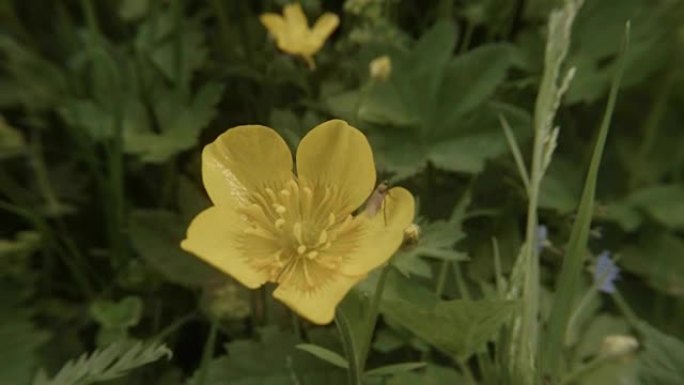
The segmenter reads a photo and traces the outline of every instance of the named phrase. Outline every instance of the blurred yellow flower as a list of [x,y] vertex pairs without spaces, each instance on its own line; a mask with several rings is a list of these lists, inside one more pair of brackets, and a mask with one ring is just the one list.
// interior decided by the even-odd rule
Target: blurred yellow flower
[[202,155],[202,171],[203,183],[214,205],[199,214],[191,223],[181,246],[251,288],[257,288],[269,281],[279,284],[272,295],[313,323],[324,324],[333,320],[335,308],[349,290],[371,270],[385,263],[402,243],[405,228],[411,224],[414,217],[414,199],[410,192],[400,187],[391,188],[382,203],[383,215],[362,211],[354,215],[374,189],[376,175],[372,151],[366,137],[357,129],[340,120],[332,120],[316,126],[301,141],[296,153],[296,176],[293,170],[292,155],[283,139],[272,128],[256,125],[239,126],[230,129],[204,148]]
[[309,28],[308,22],[300,4],[294,3],[285,6],[283,10],[283,15],[272,13],[265,13],[260,16],[260,21],[274,38],[279,49],[290,54],[302,56],[307,63],[310,69],[315,69],[315,64],[313,57],[322,47],[326,40],[339,25],[339,19],[337,15],[330,13],[323,14],[315,23],[312,28]]

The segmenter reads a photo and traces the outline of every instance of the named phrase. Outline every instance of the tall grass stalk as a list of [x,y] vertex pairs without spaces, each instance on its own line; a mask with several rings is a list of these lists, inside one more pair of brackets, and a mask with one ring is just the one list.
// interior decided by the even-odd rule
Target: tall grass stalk
[[628,48],[630,24],[626,23],[620,57],[612,83],[608,100],[592,156],[576,218],[570,237],[566,255],[564,259],[556,287],[554,300],[549,318],[548,327],[542,356],[544,360],[539,372],[554,379],[559,377],[560,361],[565,333],[572,313],[572,304],[579,287],[579,280],[585,258],[594,207],[595,193],[598,176],[598,171],[606,141],[619,88],[625,64],[625,53]]
[[[552,126],[562,96],[567,89],[574,74],[574,68],[562,74],[561,69],[570,45],[572,24],[582,4],[582,0],[568,0],[563,8],[552,12],[549,19],[548,34],[544,62],[544,72],[535,105],[534,118],[534,139],[527,192],[528,198],[527,219],[524,244],[516,261],[508,295],[509,298],[522,298],[522,306],[520,314],[513,320],[511,334],[511,343],[509,355],[509,370],[517,383],[526,384],[535,383],[538,362],[537,354],[540,326],[539,318],[540,296],[539,258],[537,249],[538,205],[542,179],[555,149],[559,129]],[[510,139],[508,143],[516,143]]]

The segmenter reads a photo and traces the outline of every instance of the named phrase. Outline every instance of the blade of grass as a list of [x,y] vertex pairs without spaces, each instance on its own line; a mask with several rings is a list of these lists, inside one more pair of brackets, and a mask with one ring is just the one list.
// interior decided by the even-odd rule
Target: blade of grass
[[558,378],[563,337],[568,324],[572,308],[572,302],[577,291],[589,235],[594,204],[595,192],[598,176],[598,172],[610,125],[625,64],[625,54],[627,50],[629,41],[630,23],[626,22],[625,29],[619,61],[612,83],[609,96],[598,136],[585,182],[576,220],[571,233],[566,256],[564,259],[556,288],[556,292],[549,319],[548,328],[541,356],[541,374]]
[[510,149],[515,161],[517,168],[526,190],[529,194],[530,184],[530,180],[519,146],[517,142],[510,126],[508,122],[503,115],[499,114],[499,119],[501,126],[504,132]]
[[522,298],[523,303],[519,316],[513,319],[511,326],[511,341],[509,354],[511,375],[515,383],[524,384],[534,383],[538,374],[540,322],[540,287],[539,256],[536,249],[538,228],[538,205],[542,179],[553,154],[558,129],[553,129],[553,123],[562,97],[572,76],[573,68],[562,75],[562,68],[570,46],[572,27],[576,16],[584,0],[566,0],[563,7],[552,12],[549,17],[548,34],[544,57],[544,71],[535,103],[534,114],[534,136],[529,177],[527,219],[524,243],[518,256],[511,278],[509,298]]

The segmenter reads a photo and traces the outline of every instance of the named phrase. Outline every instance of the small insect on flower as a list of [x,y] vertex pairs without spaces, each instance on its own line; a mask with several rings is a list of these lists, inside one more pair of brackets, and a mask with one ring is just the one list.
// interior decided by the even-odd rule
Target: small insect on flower
[[371,218],[378,214],[383,207],[383,203],[385,198],[388,194],[390,189],[388,181],[383,181],[377,186],[371,195],[368,199],[365,206],[365,211],[367,216]]

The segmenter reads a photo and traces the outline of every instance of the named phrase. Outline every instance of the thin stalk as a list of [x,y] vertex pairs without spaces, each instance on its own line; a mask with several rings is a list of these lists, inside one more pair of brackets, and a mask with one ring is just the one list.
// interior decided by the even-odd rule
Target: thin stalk
[[471,300],[472,298],[471,293],[466,284],[465,277],[463,273],[459,263],[455,262],[453,265],[453,271],[455,280],[461,297],[467,300]]
[[[654,93],[655,97],[649,111],[648,115],[641,128],[643,135],[640,145],[637,151],[636,158],[640,160],[634,164],[640,164],[646,161],[654,146],[658,131],[667,110],[668,104],[679,68],[679,66],[671,65],[658,88],[658,91]],[[642,169],[637,167],[630,176],[629,188],[632,190],[638,187],[644,176]]]
[[213,357],[214,347],[216,342],[216,338],[218,333],[218,328],[219,322],[217,317],[213,317],[212,320],[208,337],[205,343],[202,356],[199,375],[197,385],[206,385],[207,377],[209,373],[209,366],[210,362]]
[[373,334],[379,313],[379,307],[386,283],[389,271],[392,268],[389,262],[381,271],[370,306],[370,311],[365,330],[365,335],[359,350],[360,354],[360,371],[363,373],[369,352]]
[[620,292],[616,290],[612,295],[612,298],[627,320],[635,329],[639,329],[639,319],[629,305]]
[[73,259],[72,255],[68,252],[60,245],[51,229],[44,219],[32,212],[17,205],[8,202],[0,201],[0,210],[4,210],[27,219],[41,234],[44,238],[45,242],[51,246],[61,257],[62,262],[73,277],[76,284],[85,297],[91,299],[95,297],[95,292],[86,274],[82,270],[81,266]]
[[224,49],[230,49],[229,45],[229,41],[230,31],[229,22],[225,8],[222,0],[212,0],[212,4],[215,10],[215,13],[217,17],[219,26],[221,31],[221,38]]
[[184,92],[187,83],[185,76],[183,65],[183,35],[184,21],[183,6],[184,8],[183,0],[172,0],[172,9],[174,20],[174,25],[173,54],[173,58],[176,92],[180,94]]
[[293,330],[298,341],[303,341],[304,337],[303,335],[302,326],[299,318],[295,312],[291,311],[289,311]]
[[[57,231],[54,238],[61,238],[64,245],[63,250],[69,254],[69,260],[73,268],[79,269],[79,274],[85,277],[89,275],[98,281],[96,274],[79,248],[71,233],[62,220],[58,211],[61,205],[49,179],[47,168],[42,153],[42,140],[40,135],[37,131],[33,137],[29,161],[33,170],[37,186],[41,194],[43,199],[46,203],[48,216],[53,215]],[[93,290],[92,286],[88,283],[89,291]],[[41,218],[45,225],[48,226],[47,222]]]
[[530,187],[530,178],[527,172],[525,165],[524,160],[514,134],[508,122],[503,115],[499,114],[499,118],[501,126],[504,132],[510,149],[515,161],[519,173],[524,185],[526,191],[529,191]]
[[448,269],[450,262],[449,260],[442,260],[439,271],[438,278],[436,285],[435,292],[440,299],[443,294],[448,274]]
[[197,311],[193,310],[194,311],[188,313],[177,319],[154,336],[152,338],[153,341],[162,341],[179,329],[185,324],[193,319],[197,316]]
[[505,282],[503,276],[502,268],[501,263],[500,252],[497,239],[493,237],[491,241],[492,243],[492,247],[494,259],[494,265],[496,277],[496,282],[497,292],[501,298],[505,298]]
[[470,46],[475,27],[476,27],[475,23],[467,20],[466,23],[466,27],[463,39],[458,50],[460,54],[467,52],[467,51]]
[[589,305],[590,301],[598,291],[596,287],[592,286],[587,291],[569,318],[568,325],[566,329],[565,338],[566,344],[569,340],[570,336],[570,332],[575,329],[576,324],[578,321],[579,317],[586,307]]
[[363,371],[360,367],[360,363],[355,354],[354,341],[350,327],[350,326],[346,318],[342,316],[340,312],[338,312],[335,317],[335,323],[343,343],[343,347],[349,367],[347,371],[348,373],[348,381],[349,385],[363,385]]

